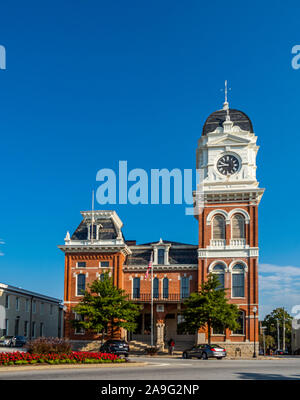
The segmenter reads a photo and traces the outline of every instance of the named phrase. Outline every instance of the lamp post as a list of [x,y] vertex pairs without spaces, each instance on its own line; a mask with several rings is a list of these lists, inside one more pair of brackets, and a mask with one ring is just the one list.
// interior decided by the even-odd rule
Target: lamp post
[[258,357],[256,355],[256,318],[257,308],[255,305],[253,309],[254,319],[254,347],[253,358],[254,358]]
[[265,333],[266,327],[262,326],[261,325],[261,329],[263,334],[263,350],[265,356],[266,354],[266,350],[265,337]]

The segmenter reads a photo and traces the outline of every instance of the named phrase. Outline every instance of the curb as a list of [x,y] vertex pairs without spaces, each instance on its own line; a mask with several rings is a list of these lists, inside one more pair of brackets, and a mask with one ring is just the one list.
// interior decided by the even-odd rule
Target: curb
[[36,365],[10,366],[0,367],[0,372],[10,372],[27,371],[38,370],[61,369],[74,369],[103,368],[122,368],[139,367],[144,366],[148,364],[147,362],[127,362],[129,363],[109,364],[81,364],[67,365],[63,364],[53,365],[40,365],[34,364]]

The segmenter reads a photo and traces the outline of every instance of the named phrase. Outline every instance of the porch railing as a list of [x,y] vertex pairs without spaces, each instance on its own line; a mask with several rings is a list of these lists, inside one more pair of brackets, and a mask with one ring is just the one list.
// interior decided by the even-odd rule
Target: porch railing
[[[153,301],[155,302],[159,301],[160,302],[176,302],[183,301],[189,297],[189,293],[171,293],[167,294],[159,293],[154,293],[153,296]],[[151,302],[151,293],[127,293],[128,298],[133,301],[140,302]]]

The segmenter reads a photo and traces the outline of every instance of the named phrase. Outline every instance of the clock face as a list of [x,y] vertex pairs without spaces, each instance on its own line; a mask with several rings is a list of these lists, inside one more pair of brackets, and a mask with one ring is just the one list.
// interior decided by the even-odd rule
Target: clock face
[[217,168],[220,173],[224,175],[229,175],[233,174],[237,172],[239,168],[239,162],[237,158],[235,156],[231,155],[224,155],[218,160],[217,164]]

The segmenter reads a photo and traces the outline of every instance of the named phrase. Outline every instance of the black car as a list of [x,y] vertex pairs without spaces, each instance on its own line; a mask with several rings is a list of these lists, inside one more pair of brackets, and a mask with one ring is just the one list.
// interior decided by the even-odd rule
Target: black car
[[108,340],[100,347],[100,351],[103,352],[115,354],[119,356],[123,356],[128,359],[129,353],[129,347],[128,343],[124,340],[116,340],[110,339],[112,340]]
[[226,350],[222,347],[216,344],[208,345],[210,344],[198,344],[200,345],[195,345],[191,348],[184,351],[182,355],[182,357],[186,359],[194,357],[199,359],[203,359],[205,360],[209,358],[214,358],[221,359],[225,357],[226,357]]
[[10,340],[10,344],[9,342],[8,346],[13,347],[23,347],[26,343],[26,338],[23,336],[13,336]]

